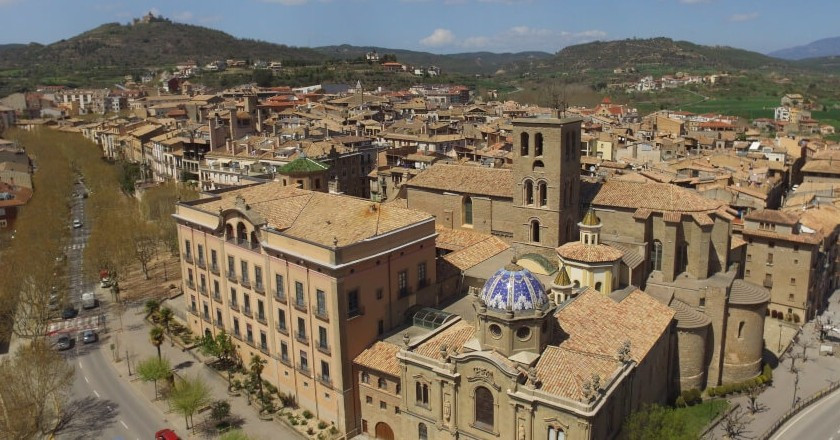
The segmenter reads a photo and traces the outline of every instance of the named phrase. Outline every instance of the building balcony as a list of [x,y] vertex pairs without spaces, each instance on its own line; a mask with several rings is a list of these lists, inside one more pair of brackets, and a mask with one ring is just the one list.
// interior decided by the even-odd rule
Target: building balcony
[[311,313],[317,318],[326,322],[329,322],[329,317],[326,308],[324,308],[312,307]]
[[316,348],[321,352],[327,355],[331,355],[331,351],[329,345],[325,342],[323,342],[319,341],[317,345],[316,343]]
[[183,255],[182,258],[185,262],[192,264],[193,262],[193,258],[191,254],[189,253],[187,253]]
[[288,335],[288,330],[287,326],[283,323],[276,325],[276,327],[277,331],[285,335]]
[[299,342],[303,344],[308,346],[309,344],[306,334],[302,334],[298,331],[295,335],[295,339]]
[[198,260],[196,263],[198,267],[202,269],[206,269],[206,264],[204,260],[202,259],[198,259]]
[[195,316],[199,316],[197,308],[194,306],[188,308],[189,312]]
[[255,344],[254,340],[252,335],[247,335],[243,342],[245,342],[252,347],[256,347]]
[[238,304],[234,302],[231,302],[229,305],[229,307],[233,310],[237,312],[240,310]]
[[238,329],[235,329],[233,333],[232,334],[233,337],[241,341],[242,340],[242,336]]
[[216,275],[218,275],[220,274],[220,270],[218,265],[216,264],[211,263],[210,267],[210,271]]
[[260,246],[259,242],[252,242],[246,239],[242,239],[228,238],[226,242],[234,245],[240,247],[250,250],[259,252]]
[[256,319],[258,322],[264,325],[267,325],[267,319],[265,315],[263,314],[257,314]]
[[201,294],[205,296],[209,296],[208,294],[206,285],[200,285],[198,288],[198,290]]
[[282,355],[275,358],[279,360],[279,361],[289,367],[293,367],[293,365],[290,360],[288,356],[282,356]]
[[244,306],[242,310],[242,314],[248,317],[252,317],[253,316],[251,308],[247,306]]
[[348,313],[348,319],[351,318],[364,315],[365,314],[365,310],[363,306],[357,307],[359,308],[349,310]]
[[195,284],[193,280],[187,280],[186,284],[190,289],[194,290],[196,289]]
[[231,282],[236,283],[238,282],[238,278],[235,272],[231,271],[227,271],[226,274],[227,279]]
[[308,366],[309,365],[298,365],[297,370],[301,373],[309,377],[311,377],[311,371]]
[[332,385],[332,381],[330,376],[328,375],[323,375],[319,374],[318,376],[317,374],[317,380],[323,384],[329,387],[333,386]]
[[307,308],[306,303],[307,302],[303,301],[296,300],[293,304],[294,307],[298,310],[304,312],[308,312]]
[[213,299],[217,302],[222,302],[222,298],[221,297],[220,292],[217,291],[213,293]]
[[284,304],[288,303],[287,302],[287,298],[284,292],[275,289],[274,292],[274,296],[275,300]]
[[242,276],[239,281],[240,285],[246,288],[250,288],[250,279],[246,276]]
[[420,279],[422,280],[418,280],[418,290],[420,290],[430,285],[430,283],[429,279]]
[[412,293],[410,288],[408,287],[403,287],[398,290],[398,296],[399,298],[403,298],[408,296]]
[[224,326],[223,322],[217,319],[216,321],[215,319],[214,325],[218,328],[222,330],[224,330]]
[[201,319],[208,323],[212,323],[212,321],[209,315],[210,314],[203,314]]
[[256,291],[256,292],[264,295],[265,293],[265,288],[263,283],[258,281],[254,285],[253,290]]

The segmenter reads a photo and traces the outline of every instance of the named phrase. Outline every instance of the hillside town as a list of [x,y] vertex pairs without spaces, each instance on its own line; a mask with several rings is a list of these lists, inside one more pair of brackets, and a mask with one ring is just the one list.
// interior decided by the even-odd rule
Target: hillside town
[[[803,325],[821,317],[838,283],[838,238],[840,227],[840,145],[824,139],[834,128],[813,119],[801,94],[783,95],[772,119],[745,120],[733,116],[662,110],[647,114],[605,98],[595,107],[548,108],[511,101],[494,101],[460,84],[417,85],[401,90],[366,89],[363,84],[265,88],[250,84],[216,91],[167,76],[156,89],[136,82],[114,90],[49,87],[0,99],[0,127],[79,133],[99,148],[104,161],[136,164],[141,170],[137,188],[177,181],[202,193],[197,200],[182,200],[175,206],[183,294],[171,301],[186,312],[183,323],[195,335],[229,335],[241,359],[262,358],[262,378],[320,421],[351,438],[511,438],[596,439],[617,437],[626,418],[646,405],[770,381],[768,350],[776,360],[788,353]],[[14,229],[15,210],[32,196],[30,157],[15,143],[0,140],[0,228]]]

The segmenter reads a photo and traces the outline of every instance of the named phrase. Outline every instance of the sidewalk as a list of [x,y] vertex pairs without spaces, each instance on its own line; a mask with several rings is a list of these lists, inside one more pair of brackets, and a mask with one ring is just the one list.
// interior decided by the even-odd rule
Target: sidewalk
[[[806,352],[807,360],[797,359],[794,366],[800,370],[798,385],[795,390],[795,374],[790,372],[791,360],[790,353],[795,351],[801,353],[802,349],[794,345],[773,372],[773,384],[758,397],[757,403],[765,409],[755,414],[748,414],[747,437],[756,437],[762,434],[793,406],[795,399],[804,399],[829,386],[831,382],[840,380],[840,359],[836,356],[821,356],[819,352],[820,342],[814,321],[804,324],[800,338],[811,343]],[[832,295],[830,306],[824,316],[840,316],[840,306],[837,302],[839,294]],[[745,395],[730,399],[730,402],[739,402],[746,412],[748,406],[748,399]],[[713,438],[724,438],[724,432],[720,424],[712,432]]]
[[[171,346],[168,338],[161,347],[162,356],[168,359],[179,376],[201,377],[211,389],[214,400],[227,400],[231,406],[231,417],[242,419],[242,430],[252,438],[258,440],[303,438],[295,431],[281,422],[259,420],[257,412],[247,404],[244,396],[230,397],[227,392],[227,384],[225,380],[206,366],[189,352],[184,352],[179,345]],[[136,363],[147,358],[157,355],[157,349],[149,342],[149,325],[143,320],[144,312],[142,303],[128,306],[123,318],[123,328],[121,332],[118,316],[111,320],[111,332],[119,341],[121,362],[113,364],[123,377],[128,377],[128,371],[125,359],[127,349],[129,353],[131,369],[133,374]],[[153,403],[160,409],[166,413],[179,433],[190,433],[189,438],[207,438],[197,431],[193,435],[187,429],[182,416],[169,412],[167,403],[161,400]],[[150,383],[143,383],[132,374],[131,385],[139,389],[151,401],[154,396],[154,386]],[[198,425],[207,417],[208,413],[194,414],[194,421]],[[196,353],[200,360],[204,358]],[[161,306],[168,306],[165,301]]]

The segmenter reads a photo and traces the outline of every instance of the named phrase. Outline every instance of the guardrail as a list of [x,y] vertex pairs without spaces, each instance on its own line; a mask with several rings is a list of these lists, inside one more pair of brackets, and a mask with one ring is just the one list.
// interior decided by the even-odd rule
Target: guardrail
[[768,440],[781,427],[794,416],[804,409],[840,388],[840,381],[834,381],[831,385],[820,391],[799,402],[783,415],[767,430],[761,435],[755,438],[761,440]]

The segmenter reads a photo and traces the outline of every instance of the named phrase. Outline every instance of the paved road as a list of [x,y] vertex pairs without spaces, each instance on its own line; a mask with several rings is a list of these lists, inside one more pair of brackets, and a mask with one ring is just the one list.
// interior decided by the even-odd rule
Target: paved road
[[[73,349],[63,353],[75,369],[74,383],[71,392],[67,421],[57,435],[57,439],[110,439],[115,440],[152,439],[157,430],[168,426],[168,422],[160,410],[153,406],[146,397],[120,376],[108,357],[112,355],[109,349],[113,335],[107,332],[105,303],[91,310],[82,310],[81,305],[81,293],[97,290],[95,284],[85,281],[83,270],[83,250],[90,235],[89,225],[85,217],[85,198],[74,198],[71,219],[80,219],[83,227],[72,229],[71,237],[64,251],[67,258],[68,286],[65,302],[74,305],[80,312],[79,318],[57,321],[51,326],[56,332],[65,333],[76,339]],[[79,336],[80,330],[96,327],[99,331],[100,341],[90,344],[82,344]],[[79,182],[74,189],[79,195],[87,190]]]
[[836,391],[832,394],[804,410],[779,429],[771,440],[791,440],[798,439],[821,440],[835,440],[840,439],[840,418],[837,417],[840,406],[840,391]]

